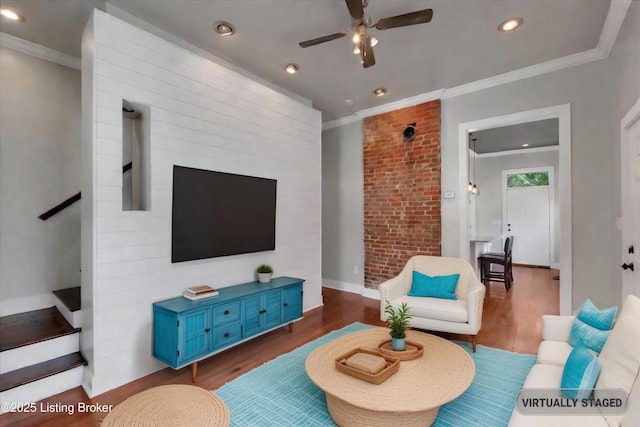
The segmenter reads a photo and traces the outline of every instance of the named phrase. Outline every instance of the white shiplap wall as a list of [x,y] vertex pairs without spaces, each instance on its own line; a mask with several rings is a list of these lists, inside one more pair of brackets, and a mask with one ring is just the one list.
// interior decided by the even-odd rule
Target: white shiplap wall
[[[93,121],[85,124],[93,135],[92,141],[84,141],[84,147],[93,153],[96,165],[82,177],[84,186],[92,186],[94,212],[83,217],[83,225],[92,231],[94,252],[83,260],[83,288],[92,294],[88,313],[89,329],[83,349],[92,349],[85,386],[89,395],[94,396],[164,367],[152,357],[152,302],[179,295],[189,285],[206,283],[221,287],[254,280],[254,270],[261,263],[273,264],[276,274],[305,278],[304,310],[321,305],[321,117],[318,111],[223,67],[100,11],[96,11],[89,31],[93,31],[94,48],[86,70],[92,69],[93,81],[85,86],[94,91]],[[171,235],[172,168],[174,164],[191,167],[278,179],[276,251],[171,264]],[[151,211],[123,213],[121,203],[122,172],[121,110],[122,98],[151,107]]]

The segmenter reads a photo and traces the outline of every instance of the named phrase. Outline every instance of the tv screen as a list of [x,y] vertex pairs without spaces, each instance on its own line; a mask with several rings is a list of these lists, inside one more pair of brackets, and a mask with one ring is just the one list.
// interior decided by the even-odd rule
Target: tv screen
[[277,180],[183,167],[174,165],[173,172],[172,235],[172,263],[208,258],[271,250],[275,249],[276,190]]

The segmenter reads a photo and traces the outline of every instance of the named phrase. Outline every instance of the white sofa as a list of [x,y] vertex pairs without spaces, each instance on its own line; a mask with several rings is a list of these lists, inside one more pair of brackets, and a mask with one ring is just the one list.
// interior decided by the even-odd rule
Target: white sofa
[[[555,416],[525,415],[514,409],[509,425],[511,427],[564,427],[568,426],[585,427],[636,427],[640,426],[640,346],[640,298],[630,295],[626,299],[609,336],[598,358],[601,372],[594,388],[599,389],[621,388],[630,394],[628,409],[624,415],[613,416],[609,415],[578,415],[574,416],[562,415]],[[522,387],[528,389],[536,388],[559,389],[561,382],[564,365],[572,349],[567,342],[575,316],[546,316],[542,318],[543,340],[538,349],[537,364],[532,367]]]
[[[381,302],[381,320],[386,321],[385,305],[387,300],[396,307],[406,302],[410,308],[411,319],[410,326],[421,329],[451,333],[471,335],[474,353],[476,346],[476,335],[481,326],[485,287],[477,278],[471,265],[463,259],[420,255],[410,258],[402,272],[398,276],[383,283],[379,287]],[[412,284],[412,274],[414,270],[430,276],[438,276],[454,274],[460,274],[455,293],[458,300],[452,300],[437,298],[407,296]]]

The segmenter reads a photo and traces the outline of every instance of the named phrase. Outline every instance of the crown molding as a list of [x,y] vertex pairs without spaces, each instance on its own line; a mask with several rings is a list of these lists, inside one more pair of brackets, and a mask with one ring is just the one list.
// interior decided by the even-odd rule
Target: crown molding
[[339,119],[329,121],[322,123],[322,131],[345,125],[356,122],[362,120],[362,118],[358,116],[354,115],[349,115],[351,116],[346,116]]
[[28,55],[43,59],[77,70],[81,70],[81,59],[22,39],[13,36],[3,32],[0,32],[0,46],[18,51]]
[[614,44],[625,17],[632,2],[632,0],[611,0],[609,10],[598,43],[597,48],[607,58]]
[[392,102],[356,112],[355,115],[361,118],[363,118],[388,112],[394,111],[399,109],[408,107],[431,101],[441,99],[445,89],[439,89],[430,92],[421,94],[411,97]]
[[473,82],[451,88],[445,89],[442,99],[452,98],[482,90],[529,78],[564,69],[592,62],[606,58],[598,49],[594,49],[526,67]]
[[430,92],[421,94],[415,96],[392,102],[356,112],[354,115],[347,116],[323,123],[322,130],[325,130],[352,123],[367,117],[385,113],[431,101],[441,99],[444,92],[444,88]]

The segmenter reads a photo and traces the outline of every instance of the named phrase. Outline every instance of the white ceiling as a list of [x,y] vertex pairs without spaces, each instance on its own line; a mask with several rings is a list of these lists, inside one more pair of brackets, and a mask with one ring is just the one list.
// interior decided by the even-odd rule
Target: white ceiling
[[[479,154],[484,154],[504,151],[528,149],[553,146],[559,146],[559,120],[556,118],[500,127],[470,133],[469,138],[469,148]],[[473,139],[476,139],[474,148]],[[523,144],[529,145],[523,148]]]
[[[27,21],[19,25],[2,19],[0,31],[78,57],[80,53],[80,36],[93,6],[104,10],[108,3],[156,26],[199,48],[289,91],[311,100],[315,108],[323,111],[323,122],[351,115],[358,111],[440,89],[454,87],[532,65],[583,52],[596,48],[609,10],[610,0],[370,0],[365,12],[375,22],[381,18],[432,7],[434,15],[431,23],[382,31],[370,30],[381,41],[375,48],[376,66],[363,70],[348,37],[304,49],[298,46],[298,42],[350,29],[350,17],[344,0],[107,0],[2,0],[3,7],[15,7],[25,15]],[[237,34],[232,37],[219,37],[212,32],[212,22],[225,19],[236,26]],[[504,19],[515,16],[524,17],[524,26],[512,33],[501,33],[496,29]],[[298,63],[302,70],[293,76],[281,69],[288,62]],[[388,88],[388,95],[379,99],[371,91],[380,86]],[[355,101],[351,107],[344,104],[347,97]]]

